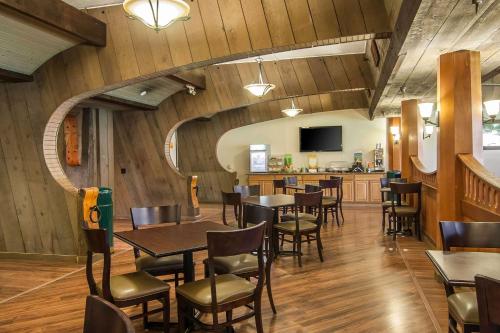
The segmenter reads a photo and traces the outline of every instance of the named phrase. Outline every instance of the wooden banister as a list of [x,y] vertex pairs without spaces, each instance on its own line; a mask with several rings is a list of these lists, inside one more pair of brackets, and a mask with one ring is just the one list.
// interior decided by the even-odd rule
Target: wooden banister
[[[465,202],[462,208],[463,210],[472,206],[485,210],[500,217],[500,177],[496,177],[489,171],[471,154],[460,154],[458,155],[463,167],[463,202]],[[468,213],[464,211],[464,216]]]
[[424,185],[433,189],[437,191],[437,170],[432,170],[424,166],[417,156],[410,156],[412,173],[412,181],[421,181]]

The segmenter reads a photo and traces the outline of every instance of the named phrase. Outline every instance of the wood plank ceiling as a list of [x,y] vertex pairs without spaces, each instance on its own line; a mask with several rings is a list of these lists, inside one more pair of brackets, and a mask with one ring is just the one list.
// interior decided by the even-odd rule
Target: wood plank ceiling
[[484,0],[476,13],[474,5],[468,0],[435,1],[431,0],[423,0],[400,54],[399,64],[394,69],[376,110],[377,115],[386,115],[399,112],[401,100],[415,98],[436,102],[437,60],[440,54],[462,49],[477,50],[481,52],[481,60],[482,74],[485,75],[500,66],[500,1],[492,0]]

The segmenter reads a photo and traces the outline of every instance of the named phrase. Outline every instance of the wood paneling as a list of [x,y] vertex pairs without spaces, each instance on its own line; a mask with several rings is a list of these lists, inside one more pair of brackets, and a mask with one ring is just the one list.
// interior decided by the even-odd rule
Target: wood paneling
[[[7,251],[69,254],[76,254],[84,248],[79,230],[75,184],[69,180],[61,167],[58,151],[62,137],[58,137],[61,122],[66,114],[79,102],[92,96],[145,80],[215,63],[253,55],[310,46],[320,43],[336,43],[373,38],[390,31],[387,24],[383,0],[377,0],[379,11],[361,12],[366,21],[376,20],[380,23],[367,30],[367,35],[357,36],[327,27],[332,22],[337,22],[336,13],[325,19],[325,13],[331,12],[331,1],[309,1],[311,21],[305,23],[307,32],[314,26],[316,36],[298,33],[295,38],[288,14],[288,7],[294,5],[280,1],[240,1],[245,24],[234,21],[221,10],[218,1],[190,1],[195,15],[192,20],[177,23],[169,29],[157,33],[125,16],[120,6],[90,9],[88,13],[107,24],[106,48],[81,45],[61,53],[50,59],[34,73],[34,83],[0,84],[1,104],[0,138],[2,147],[1,172],[2,202],[0,249]],[[165,139],[179,122],[221,111],[223,105],[233,108],[243,105],[248,97],[235,91],[227,104],[220,95],[213,94],[215,83],[207,78],[207,92],[200,92],[192,102],[186,102],[191,97],[181,94],[162,103],[159,111],[151,113],[137,112],[125,112],[115,117],[115,168],[115,194],[123,191],[126,200],[120,201],[122,211],[133,205],[163,202],[169,198],[185,199],[185,185],[182,178],[165,163],[164,148]],[[350,108],[365,102],[366,98],[335,100],[328,94],[309,99],[311,105],[318,105],[319,99],[325,109]],[[122,164],[127,171],[121,175]],[[249,47],[245,34],[251,42]],[[362,91],[353,94],[366,94]]]
[[392,117],[387,119],[387,125],[386,129],[387,135],[387,155],[388,163],[387,168],[390,170],[401,170],[401,138],[396,142],[392,133],[391,132],[391,127],[395,126],[399,128],[401,134],[401,117]]
[[413,99],[411,100],[406,100],[401,102],[401,159],[402,163],[401,165],[402,177],[407,178],[411,178],[411,156],[422,156],[423,143],[422,130],[422,120],[419,114],[418,107],[418,100]]

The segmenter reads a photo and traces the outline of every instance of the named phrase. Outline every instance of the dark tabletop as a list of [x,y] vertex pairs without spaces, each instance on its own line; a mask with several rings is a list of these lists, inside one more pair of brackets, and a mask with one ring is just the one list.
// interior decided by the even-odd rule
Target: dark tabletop
[[294,206],[294,195],[277,194],[275,195],[257,196],[253,196],[242,199],[243,203],[259,206],[271,208],[276,208],[288,206]]
[[480,274],[500,280],[500,253],[470,252],[454,252],[431,250],[425,252],[438,272],[443,278],[447,284],[454,287],[463,286],[468,286],[470,287],[475,285],[474,276]]
[[285,187],[289,189],[300,190],[305,190],[305,185],[286,185]]
[[233,230],[235,228],[221,224],[209,221],[203,221],[193,223],[165,226],[120,232],[113,233],[115,236],[125,242],[155,257],[159,257],[193,251],[199,251],[207,248],[207,231],[220,231]]

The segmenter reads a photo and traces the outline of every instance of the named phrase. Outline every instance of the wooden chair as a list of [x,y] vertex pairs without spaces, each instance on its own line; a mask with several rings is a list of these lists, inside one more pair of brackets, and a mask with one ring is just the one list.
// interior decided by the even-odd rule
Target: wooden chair
[[[134,272],[120,275],[110,276],[111,264],[110,248],[106,229],[90,229],[83,225],[82,227],[87,240],[88,249],[87,254],[86,272],[87,280],[91,295],[98,295],[119,308],[133,306],[142,304],[142,313],[131,317],[130,319],[136,319],[142,317],[145,330],[149,328],[148,315],[159,312],[163,312],[163,329],[164,333],[168,333],[170,324],[170,313],[169,294],[170,286],[166,283],[158,279],[143,271]],[[104,260],[104,265],[102,275],[102,282],[96,284],[93,274],[93,270],[92,266],[94,253],[103,254]],[[164,304],[162,307],[148,312],[148,302],[155,300],[159,301]]]
[[[274,195],[279,194],[286,194],[286,183],[284,180],[280,179],[276,180],[273,180],[273,193]],[[281,191],[278,191],[279,190]]]
[[330,179],[339,179],[340,181],[340,187],[339,194],[340,196],[338,200],[339,201],[339,205],[340,215],[342,218],[342,224],[344,223],[343,206],[343,194],[344,196],[343,187],[343,177],[339,176],[330,176]]
[[135,330],[128,316],[117,307],[111,303],[97,296],[89,295],[86,299],[86,306],[83,333],[135,333]]
[[222,220],[225,225],[229,225],[227,218],[226,210],[226,206],[232,206],[233,208],[235,218],[238,228],[241,228],[242,210],[242,193],[224,192],[222,190],[222,203],[223,207],[222,212]]
[[[141,254],[139,250],[134,248],[135,263],[137,271],[144,271],[154,276],[174,275],[175,286],[178,286],[180,278],[178,274],[183,273],[183,258],[182,254],[178,255],[156,258],[146,254]],[[130,208],[130,211],[133,229],[137,231],[140,227],[154,225],[171,223],[180,224],[181,220],[181,204],[175,204],[177,205],[150,207]]]
[[495,279],[480,275],[475,275],[476,289],[480,323],[480,333],[500,333],[500,280]]
[[[204,330],[219,331],[230,327],[235,323],[245,320],[254,316],[258,333],[263,333],[261,309],[261,297],[264,280],[264,264],[263,247],[266,223],[263,222],[253,227],[231,231],[219,231],[207,232],[209,278],[184,284],[176,288],[176,293],[178,306],[179,332],[185,332],[187,319],[194,322]],[[256,285],[246,279],[233,274],[226,274],[216,275],[216,269],[215,258],[233,256],[251,253],[257,250],[258,270],[257,281]],[[196,309],[201,312],[211,314],[212,320],[211,325],[203,322],[193,315],[192,309]],[[253,303],[253,310],[236,318],[233,318],[233,309],[249,305]],[[218,316],[220,312],[226,312],[226,320],[220,324]]]
[[[304,242],[308,242],[311,240],[316,240],[317,242],[318,253],[321,261],[323,261],[322,250],[322,245],[320,236],[320,232],[322,223],[322,198],[323,194],[322,190],[317,192],[309,193],[295,193],[294,216],[295,214],[294,221],[286,221],[276,224],[273,226],[276,232],[283,235],[289,235],[293,236],[292,242],[294,251],[297,249],[299,267],[302,267],[301,255],[301,244]],[[312,215],[311,212],[315,209],[318,213],[314,221],[309,220],[307,216],[300,214],[307,214]],[[306,235],[307,239],[303,241],[301,237]],[[313,237],[309,238],[310,235],[314,235]]]
[[[270,242],[272,238],[272,227],[274,216],[274,210],[270,208],[250,205],[243,205],[243,228],[252,227],[264,221],[266,222],[266,233],[264,250],[266,262],[266,267],[265,271],[266,275],[266,287],[270,303],[273,313],[277,314],[272,295],[270,270],[273,257],[273,248]],[[259,272],[258,267],[258,259],[256,255],[244,253],[240,255],[225,257],[220,257],[214,258],[214,266],[216,274],[234,274],[244,278],[257,277]],[[205,277],[209,277],[208,266],[208,260],[205,260]]]
[[[500,222],[473,222],[469,223],[449,221],[443,221],[439,223],[443,247],[443,250],[449,251],[453,248],[500,248]],[[448,297],[449,319],[449,328],[451,332],[457,332],[457,324],[461,325],[463,333],[479,331],[479,314],[476,292],[456,292],[451,286],[444,284],[445,289]]]
[[241,193],[242,197],[255,196],[259,196],[260,194],[260,185],[237,185],[233,186],[233,191],[236,193]]
[[[397,197],[405,198],[404,202],[413,202],[413,206],[404,206],[398,205],[398,200],[394,199],[391,202],[391,219],[393,223],[393,240],[396,239],[397,224],[401,224],[404,220],[409,223],[413,223],[415,227],[415,232],[420,242],[421,240],[420,217],[422,199],[421,198],[421,190],[422,184],[421,182],[415,183],[400,183],[390,182],[391,193],[392,193]],[[412,196],[415,201],[412,201]]]
[[325,191],[322,202],[323,208],[323,223],[327,224],[328,212],[330,211],[332,215],[332,223],[335,218],[338,226],[340,226],[339,215],[341,183],[340,177],[335,179],[323,180],[319,180],[319,184],[321,188]]
[[[390,215],[389,211],[392,206],[392,199],[396,200],[397,198],[390,192],[385,192],[381,191],[382,209],[382,231],[385,232],[386,215]],[[407,183],[407,178],[380,178],[380,182],[381,188],[389,188],[391,182],[403,183]],[[398,202],[398,205],[407,205],[404,203]]]

